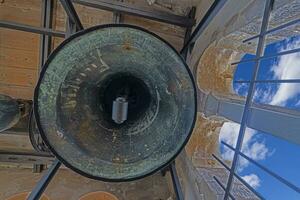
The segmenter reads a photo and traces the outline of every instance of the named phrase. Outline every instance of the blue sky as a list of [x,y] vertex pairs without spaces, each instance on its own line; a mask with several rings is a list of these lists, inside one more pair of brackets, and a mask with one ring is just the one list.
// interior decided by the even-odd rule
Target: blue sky
[[[300,188],[300,146],[288,142],[275,137],[270,134],[261,132],[251,129],[247,129],[244,140],[242,151],[250,157],[291,182]],[[300,194],[289,188],[254,165],[240,158],[238,173],[261,194],[267,199],[278,200],[276,199],[300,200]],[[300,84],[296,83],[276,84],[272,83],[270,84],[257,84],[254,97],[255,102],[280,106],[292,109],[296,109],[300,111]],[[297,53],[261,61],[258,79],[262,80],[287,79],[300,79],[300,53]],[[274,43],[265,47],[265,55],[272,54],[282,51],[298,48],[300,47],[300,36],[290,38],[286,40]],[[237,135],[239,130],[239,125],[234,123],[227,122],[222,127],[219,139],[235,147]],[[238,64],[235,74],[234,80],[250,80],[253,67],[253,63]],[[243,97],[247,94],[248,84],[243,84],[233,83],[233,88],[235,92]],[[224,159],[231,160],[233,156],[233,152],[224,146],[221,146],[221,154]],[[254,57],[254,55],[247,54],[241,59],[248,59]]]

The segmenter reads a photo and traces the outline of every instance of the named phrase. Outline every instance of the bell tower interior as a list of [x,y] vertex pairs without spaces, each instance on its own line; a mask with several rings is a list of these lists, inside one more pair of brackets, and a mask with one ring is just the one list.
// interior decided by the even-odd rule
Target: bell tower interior
[[96,200],[211,200],[300,199],[300,69],[300,0],[0,0],[0,200]]

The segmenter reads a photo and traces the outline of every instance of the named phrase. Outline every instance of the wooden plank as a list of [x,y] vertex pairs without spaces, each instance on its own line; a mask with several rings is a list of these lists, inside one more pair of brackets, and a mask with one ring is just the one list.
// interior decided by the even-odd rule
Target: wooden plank
[[0,4],[0,19],[3,20],[11,21],[21,23],[25,23],[29,25],[38,26],[40,26],[40,15],[41,1],[39,0],[21,0],[23,1],[17,0],[5,0],[4,2]]
[[4,84],[0,84],[0,94],[5,94],[14,98],[19,99],[32,100],[33,98],[34,88],[32,87],[23,87],[12,85]]
[[0,84],[7,84],[12,85],[23,86],[34,87],[36,84],[38,73],[36,69],[17,68],[13,67],[8,67],[2,66],[0,63]]
[[5,151],[24,152],[31,152],[35,151],[30,142],[29,135],[16,135],[0,133],[0,151]]
[[137,17],[129,15],[124,15],[124,22],[128,24],[131,24],[139,26],[151,31],[166,34],[172,36],[176,36],[180,38],[184,38],[185,32],[185,28],[180,27],[173,25],[163,23],[147,19]]
[[[38,53],[39,52],[35,53],[28,51],[20,49],[8,48],[0,48],[0,66],[24,68],[31,69],[38,69],[39,58]],[[38,52],[38,47],[37,50]]]
[[5,0],[0,3],[0,8],[3,7],[9,7],[19,9],[23,9],[27,10],[30,9],[32,11],[40,11],[41,1],[39,0],[21,0],[23,1],[17,0]]
[[36,34],[23,32],[14,30],[6,29],[0,29],[0,48],[7,48],[20,49],[28,51],[30,51],[33,53],[38,54],[37,49],[39,46],[39,44],[40,36]]
[[112,12],[96,9],[89,7],[83,6],[78,4],[74,4],[80,18],[84,26],[85,27],[89,27],[102,24],[112,23],[113,18],[113,14]]
[[53,39],[52,42],[52,48],[54,49],[58,47],[60,43],[64,41],[64,39],[62,38],[57,38],[57,37]]
[[[97,25],[103,24],[112,23],[113,15],[113,13],[111,12],[106,11],[92,8],[84,6],[78,4],[74,4],[75,8],[84,27],[86,28]],[[65,31],[66,21],[66,14],[63,8],[59,2],[56,7],[56,12],[54,16],[55,26],[55,30]]]
[[52,156],[48,154],[34,152],[26,153],[20,153],[4,151],[0,151],[0,162],[3,163],[12,163],[31,164],[51,164],[54,160],[55,158]]

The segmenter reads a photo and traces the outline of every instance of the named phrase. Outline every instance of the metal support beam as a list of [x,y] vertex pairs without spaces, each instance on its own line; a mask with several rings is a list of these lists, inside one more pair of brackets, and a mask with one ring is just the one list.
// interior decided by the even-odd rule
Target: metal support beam
[[76,33],[76,26],[68,16],[66,23],[66,33],[65,38],[71,37],[70,36],[74,33]]
[[122,14],[126,14],[130,15],[137,16],[153,20],[184,27],[190,27],[194,25],[196,20],[192,20],[184,16],[181,16],[158,11],[151,11],[144,9],[135,7],[123,2],[119,2],[106,0],[73,0],[74,3],[80,4],[86,6],[100,9],[114,12],[118,12]]
[[[42,27],[47,29],[51,29],[52,27],[53,9],[53,0],[43,0],[42,3],[41,13],[41,17]],[[43,66],[47,59],[51,51],[51,36],[46,35],[42,35],[41,37],[40,44],[40,66]]]
[[177,173],[175,165],[175,162],[172,162],[169,166],[171,176],[174,190],[175,191],[176,199],[177,200],[184,200],[184,198],[183,193],[181,188],[179,179]]
[[[113,14],[113,23],[118,24],[122,23],[123,19],[123,15],[119,12],[118,11],[114,11]],[[123,2],[123,0],[118,0],[121,2]]]
[[203,32],[214,18],[223,7],[227,1],[228,0],[215,0],[204,16],[195,29],[192,34],[190,38],[186,43],[180,52],[181,54],[184,52],[188,51],[193,44],[195,43],[198,38]]
[[[249,115],[247,122],[248,127],[257,130],[267,133],[293,143],[300,144],[300,126],[299,128],[300,120],[300,112],[296,110],[293,110],[277,106],[253,103],[252,107],[250,108]],[[204,113],[204,115],[208,117],[213,116],[220,116],[237,123],[241,123],[242,115],[243,110],[245,106],[245,101],[241,100],[227,99],[215,96],[211,94],[206,94],[200,91],[198,99],[199,103],[198,111]],[[267,119],[269,123],[265,123]]]
[[[56,158],[53,163],[52,165],[45,174],[40,180],[37,184],[33,191],[31,193],[27,200],[39,200],[44,191],[56,173],[59,168],[61,164],[61,162]],[[68,37],[78,29],[77,25],[76,27],[76,22],[72,20],[75,20],[70,16],[69,16],[66,23],[66,35],[64,36]],[[72,2],[69,6],[71,5],[72,8]],[[64,0],[60,0],[62,1]]]
[[[262,165],[246,155],[243,153],[241,152],[238,154],[248,161],[264,171],[270,175],[275,178],[279,181],[295,191],[295,192],[300,193],[300,187],[298,187],[286,179],[277,174],[266,167]],[[234,148],[228,144],[222,141],[221,143],[233,151],[234,151]],[[220,162],[219,157],[218,159],[215,155],[214,157]]]
[[[265,198],[253,188],[243,179],[235,172],[234,171],[234,176],[253,193],[262,200],[265,200]],[[225,164],[221,159],[216,156],[217,155],[212,154],[212,155],[226,170],[230,171],[230,167]],[[230,198],[232,195],[230,196],[230,192],[229,194]],[[225,190],[227,189],[222,188]]]
[[[283,83],[300,83],[300,79],[284,79],[282,80],[257,80],[253,82],[258,83],[276,83],[274,84]],[[242,80],[237,80],[239,81],[234,81],[234,83],[250,83],[250,81],[244,80],[246,81]]]
[[[242,114],[241,122],[240,124],[240,128],[234,153],[232,164],[229,175],[226,189],[225,193],[224,200],[228,200],[230,191],[231,190],[234,176],[234,174],[237,168],[239,156],[239,152],[241,151],[248,120],[251,114],[250,109],[251,109],[252,101],[254,95],[255,87],[255,82],[254,82],[257,78],[258,73],[260,65],[260,60],[256,60],[254,63],[254,69],[251,76],[251,80],[248,91],[244,108]],[[270,15],[272,8],[272,7],[274,0],[266,0],[263,17],[261,25],[260,35],[256,51],[256,56],[254,57],[258,58],[262,56],[263,54],[265,39],[265,35],[264,35],[267,30]]]
[[56,173],[59,168],[61,164],[61,162],[60,161],[56,159],[53,163],[52,165],[40,180],[30,194],[30,196],[26,199],[29,200],[39,200],[44,191]]
[[75,9],[71,0],[60,0],[60,1],[68,16],[70,21],[76,25],[76,31],[82,30],[84,29],[79,18]]
[[14,152],[0,151],[0,162],[5,163],[16,163],[35,164],[48,164],[52,162],[55,158],[52,155],[44,153],[35,153],[37,152],[28,153]]
[[[269,34],[285,28],[295,25],[299,23],[300,23],[300,19],[296,19],[296,20],[291,21],[285,24],[278,26],[267,31],[266,32],[265,34]],[[259,35],[256,35],[244,40],[243,43],[249,42],[250,41],[259,37],[261,35],[257,34]]]
[[118,12],[113,12],[113,23],[117,24],[122,23],[122,19],[123,17],[121,16],[123,15]]
[[231,63],[231,65],[235,65],[243,63],[253,62],[255,61],[268,59],[281,56],[289,54],[296,53],[300,52],[300,48],[295,48],[297,49],[288,50],[273,54],[269,55],[266,55],[249,59],[245,59],[240,61]]
[[[213,178],[224,191],[225,191],[226,188],[225,187],[221,182],[221,180],[220,182],[216,176],[213,176]],[[233,200],[235,200],[234,196],[230,193],[229,192],[229,197]]]
[[[186,29],[184,41],[184,44],[185,46],[188,42],[191,36],[192,32],[192,27],[187,27]],[[196,8],[197,7],[192,7],[188,15],[188,19],[189,17],[190,19],[195,20]],[[187,49],[183,52],[181,52],[181,54],[185,60],[187,59],[188,51],[188,49]]]
[[33,164],[33,173],[40,173],[44,170],[46,165],[40,164]]
[[30,26],[28,25],[11,22],[4,21],[0,21],[0,26],[1,28],[5,28],[17,30],[27,32],[35,33],[40,34],[44,34],[50,36],[61,37],[65,37],[65,33],[64,32],[56,31],[50,29],[38,27]]

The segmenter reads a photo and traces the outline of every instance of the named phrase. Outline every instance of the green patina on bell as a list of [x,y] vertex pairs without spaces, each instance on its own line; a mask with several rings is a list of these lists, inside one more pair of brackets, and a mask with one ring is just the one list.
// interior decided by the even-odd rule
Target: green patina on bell
[[21,116],[18,102],[10,97],[5,95],[0,94],[0,132],[1,132],[10,128],[14,126],[19,120]]
[[[176,51],[167,43],[152,33],[137,27],[126,25],[103,25],[84,30],[72,36],[62,43],[50,56],[43,69],[35,91],[34,112],[41,135],[54,154],[67,166],[88,177],[107,181],[123,181],[137,179],[153,173],[165,166],[176,157],[188,140],[194,125],[196,114],[196,94],[194,82],[186,64]],[[126,113],[122,115],[122,119],[117,123],[112,119],[113,111],[113,105],[117,105],[121,109],[126,109]]]

